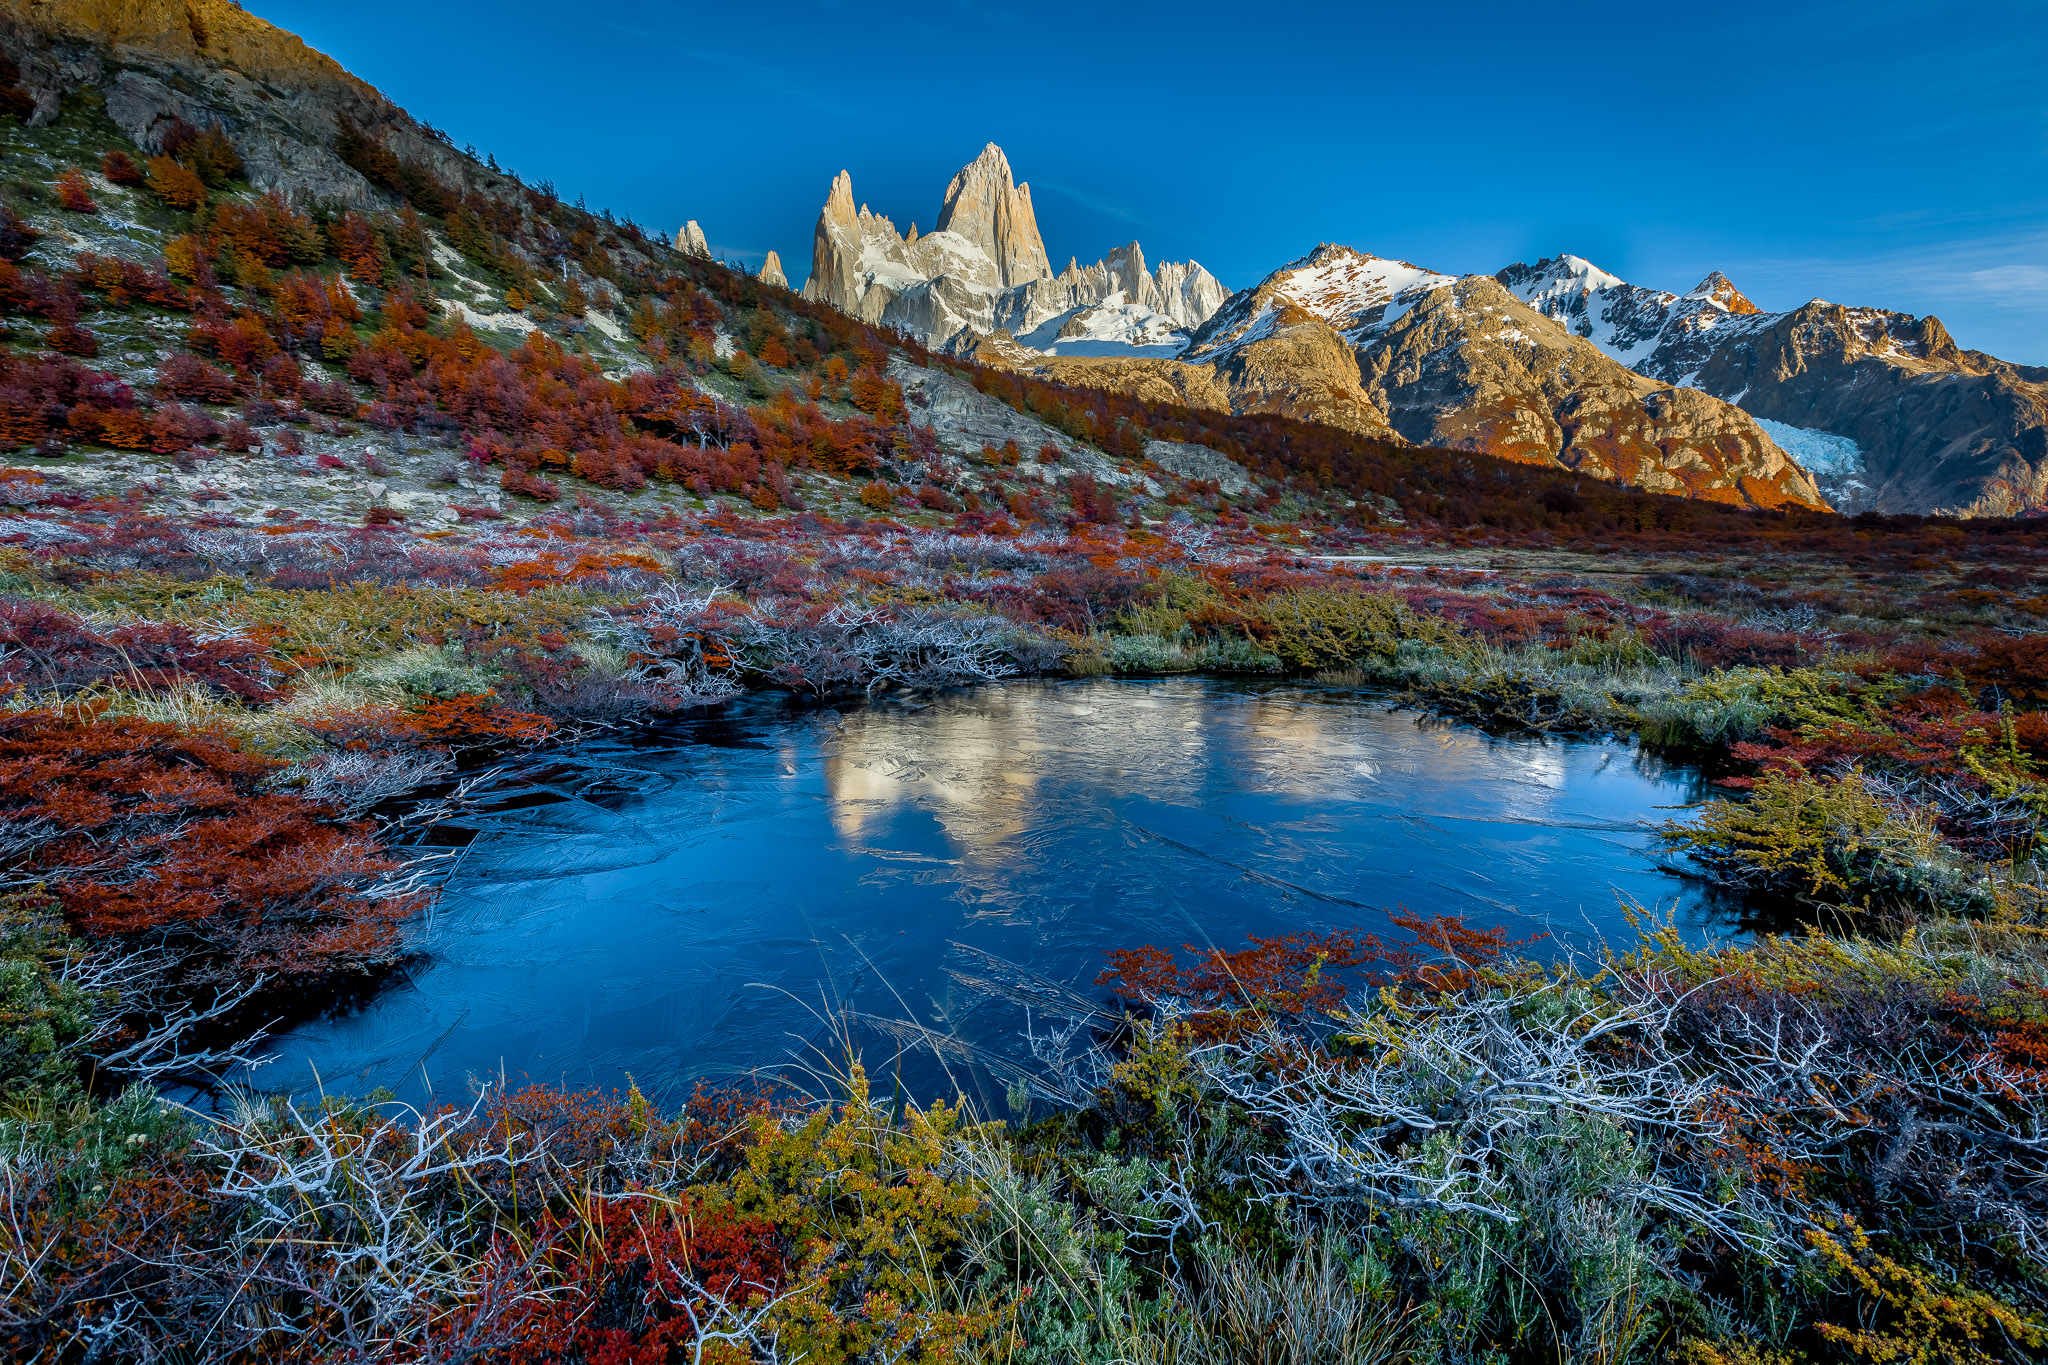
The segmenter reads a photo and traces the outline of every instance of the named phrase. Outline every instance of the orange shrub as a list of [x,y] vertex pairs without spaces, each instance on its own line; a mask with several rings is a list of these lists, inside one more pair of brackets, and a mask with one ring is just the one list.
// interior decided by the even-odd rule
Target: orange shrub
[[168,156],[150,157],[147,184],[151,191],[170,207],[183,210],[196,210],[205,204],[207,197],[206,185],[192,169]]

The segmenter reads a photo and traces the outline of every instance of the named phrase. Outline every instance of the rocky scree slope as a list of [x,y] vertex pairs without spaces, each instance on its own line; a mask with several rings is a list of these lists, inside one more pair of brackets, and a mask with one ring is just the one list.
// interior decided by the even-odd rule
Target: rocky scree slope
[[1815,301],[1782,313],[1761,311],[1718,271],[1683,295],[1629,284],[1577,257],[1562,256],[1502,270],[1496,277],[1508,290],[1624,364],[1657,380],[1698,388],[1792,431],[1776,433],[1810,457],[1821,486],[1843,510],[1971,516],[2025,516],[2048,506],[2048,372],[1958,347],[1937,318]]
[[803,294],[865,320],[898,329],[932,346],[963,345],[999,330],[1023,337],[1038,350],[1133,354],[1178,352],[1193,329],[1223,303],[1229,292],[1197,263],[1164,262],[1150,270],[1135,241],[1085,268],[1074,259],[1055,276],[1037,226],[1028,184],[1017,184],[1006,154],[992,142],[950,181],[934,231],[920,235],[916,224],[900,234],[891,220],[855,203],[850,174],[835,176],[815,229],[812,269]]

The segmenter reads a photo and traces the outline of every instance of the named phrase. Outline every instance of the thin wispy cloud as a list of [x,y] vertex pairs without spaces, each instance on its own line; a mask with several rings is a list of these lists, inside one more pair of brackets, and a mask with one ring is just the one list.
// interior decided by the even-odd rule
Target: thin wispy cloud
[[1874,291],[1907,291],[1920,298],[1962,298],[2020,308],[2036,308],[2048,294],[2048,230],[1986,236],[1893,250],[1857,258],[1822,257],[1760,258],[1739,264],[1745,275],[1802,284],[1835,302],[1883,304]]
[[1102,215],[1141,225],[1150,221],[1123,205],[1093,196],[1080,189],[1054,181],[1026,178],[1035,192],[1044,191],[1050,192]]

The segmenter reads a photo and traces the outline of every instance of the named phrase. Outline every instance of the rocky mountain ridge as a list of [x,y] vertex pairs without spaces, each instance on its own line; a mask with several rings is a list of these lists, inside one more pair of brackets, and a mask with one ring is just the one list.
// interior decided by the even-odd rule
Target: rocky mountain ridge
[[421,167],[457,192],[503,196],[512,192],[506,178],[488,171],[331,59],[226,0],[0,0],[0,20],[22,52],[21,81],[38,102],[31,123],[53,120],[64,93],[86,87],[104,90],[105,112],[139,148],[155,154],[178,121],[204,126],[229,109],[235,122],[235,140],[249,183],[260,192],[275,189],[296,199],[361,209],[382,207],[389,199],[334,150],[344,122],[381,141],[396,157]]
[[1173,358],[1083,358],[1038,356],[1000,334],[972,348],[976,358],[1062,382],[1239,413],[1277,413],[1385,439],[1472,450],[1657,491],[1762,506],[1826,504],[1816,484],[1752,417],[1727,402],[1635,373],[1487,276],[1458,278],[1326,243],[1229,299]]
[[[1570,255],[1506,267],[1489,279],[1544,325],[1523,317],[1511,335],[1496,328],[1439,327],[1443,355],[1419,354],[1413,330],[1390,342],[1405,317],[1441,293],[1438,312],[1472,314],[1458,300],[1484,298],[1476,316],[1507,316],[1507,303],[1448,274],[1327,244],[1228,299],[1174,351],[1167,345],[1124,352],[1128,360],[1034,357],[1038,337],[978,341],[971,352],[1050,376],[1235,411],[1279,411],[1373,435],[1461,445],[1518,458],[1548,458],[1656,487],[1700,473],[1682,452],[1644,461],[1579,437],[1563,440],[1558,408],[1603,412],[1602,430],[1652,437],[1684,411],[1678,450],[1699,453],[1719,487],[1757,478],[1797,501],[1810,492],[1779,469],[1785,454],[1813,476],[1811,491],[1841,510],[1976,516],[2030,515],[2048,509],[2048,369],[2015,365],[1958,347],[1937,318],[1815,301],[1784,312],[1763,311],[1718,270],[1683,294],[1637,286]],[[1744,422],[1680,394],[1657,415],[1619,419],[1621,396],[1664,389],[1699,393],[1741,410]],[[1384,378],[1418,368],[1442,381],[1421,387]]]
[[2004,516],[2040,512],[2048,501],[2048,373],[1957,346],[1939,319],[1815,300],[1783,313],[1760,310],[1717,270],[1683,296],[1631,285],[1577,257],[1565,256],[1504,269],[1495,277],[1516,296],[1645,376],[1717,395],[1761,419],[1818,473],[1824,487],[1842,510]]
[[1190,332],[1219,308],[1230,292],[1196,262],[1165,262],[1150,270],[1135,241],[1087,267],[1074,258],[1055,276],[1037,226],[1028,184],[1017,184],[1007,156],[992,142],[949,182],[935,231],[920,235],[915,222],[902,234],[890,219],[855,204],[849,172],[835,176],[815,228],[812,270],[802,293],[870,322],[891,326],[934,346],[961,346],[1002,329],[1049,353],[1173,354],[1185,347]]

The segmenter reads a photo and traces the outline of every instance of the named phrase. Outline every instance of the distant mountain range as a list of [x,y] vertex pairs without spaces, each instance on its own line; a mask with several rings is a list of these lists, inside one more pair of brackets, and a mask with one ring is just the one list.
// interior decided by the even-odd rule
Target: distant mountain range
[[818,221],[806,294],[956,353],[1066,382],[1218,409],[1279,412],[1383,437],[1472,449],[1666,491],[1764,504],[1825,502],[1841,510],[1992,516],[2036,514],[2048,508],[2048,372],[1957,347],[1937,318],[1815,301],[1785,313],[1762,312],[1717,270],[1684,295],[1632,285],[1572,255],[1463,278],[1329,244],[1232,295],[1196,262],[1147,265],[1137,242],[1053,275],[1025,185],[1015,185],[1007,157],[992,143],[948,185],[934,233],[899,235],[890,220],[855,205],[849,176],[837,176]]

